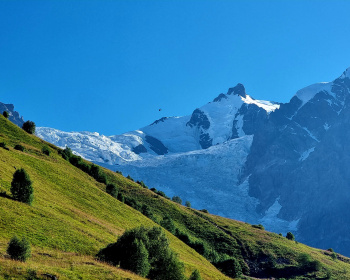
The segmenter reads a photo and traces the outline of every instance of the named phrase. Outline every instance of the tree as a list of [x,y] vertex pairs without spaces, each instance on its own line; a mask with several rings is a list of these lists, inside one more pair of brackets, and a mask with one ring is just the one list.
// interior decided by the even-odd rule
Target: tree
[[50,150],[47,146],[43,146],[42,149],[42,151],[44,154],[49,156],[50,154]]
[[22,261],[24,262],[30,257],[31,251],[30,245],[28,241],[24,238],[20,239],[16,236],[14,236],[10,241],[8,245],[7,252],[10,256],[12,259]]
[[242,273],[242,268],[239,262],[234,258],[232,257],[230,258],[220,262],[216,263],[216,267],[223,271],[225,275],[235,278],[239,277]]
[[191,204],[190,201],[186,201],[185,204],[185,206],[191,208]]
[[124,264],[124,269],[127,269],[134,272],[139,275],[143,277],[147,276],[150,270],[150,264],[148,259],[149,255],[147,250],[145,246],[142,241],[136,238],[132,243],[129,249],[126,253]]
[[30,134],[34,134],[35,132],[35,130],[36,126],[34,122],[30,121],[26,121],[22,126],[22,129],[28,133]]
[[[183,265],[179,262],[178,258],[171,250],[169,246],[169,242],[163,230],[159,227],[146,228],[142,226],[127,231],[114,243],[108,245],[104,248],[100,250],[97,256],[100,260],[108,262],[114,265],[120,265],[121,268],[132,270],[136,273],[141,273],[148,278],[156,280],[164,279],[175,280],[184,280],[183,271]],[[148,260],[149,266],[145,260],[146,255],[143,245],[148,254]],[[146,275],[147,267],[150,267],[149,273]],[[143,259],[139,263],[137,258]]]
[[16,170],[16,171],[13,176],[13,179],[11,183],[11,192],[14,199],[18,201],[26,203],[30,205],[32,204],[33,198],[33,190],[32,183],[29,176],[23,168]]
[[160,221],[160,225],[166,229],[173,234],[175,234],[176,227],[173,221],[169,216],[165,216],[161,222]]
[[172,198],[172,202],[173,201],[179,204],[182,204],[182,199],[178,196],[173,196]]
[[286,238],[293,241],[294,239],[295,241],[295,236],[290,232],[289,231],[286,235]]
[[113,197],[117,198],[118,192],[118,191],[117,187],[113,184],[107,184],[106,188],[106,192],[112,196]]
[[202,280],[202,279],[198,270],[196,270],[198,269],[194,270],[189,279],[190,280]]
[[3,115],[7,120],[9,117],[9,113],[6,111],[5,112],[4,110]]

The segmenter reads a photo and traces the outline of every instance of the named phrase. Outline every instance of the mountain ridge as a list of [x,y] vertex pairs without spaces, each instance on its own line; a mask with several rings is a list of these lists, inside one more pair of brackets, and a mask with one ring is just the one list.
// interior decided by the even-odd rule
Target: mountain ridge
[[[277,103],[255,100],[248,95],[241,84],[229,89],[227,93],[217,96],[214,101],[194,110],[190,116],[163,118],[139,130],[109,137],[101,136],[101,141],[96,144],[97,139],[87,139],[80,135],[76,142],[69,134],[62,132],[56,133],[57,139],[48,137],[50,129],[38,129],[38,135],[62,147],[67,145],[84,157],[111,169],[120,171],[170,194],[177,194],[186,200],[192,200],[195,208],[207,208],[210,212],[255,223],[262,223],[270,230],[284,233],[292,231],[305,243],[324,248],[332,247],[343,253],[350,254],[350,243],[333,242],[331,236],[316,240],[313,236],[314,229],[327,232],[326,225],[316,226],[325,213],[316,209],[327,205],[330,219],[336,220],[337,208],[346,207],[347,202],[339,198],[343,206],[328,205],[325,197],[317,192],[318,188],[332,197],[336,195],[329,192],[326,185],[320,181],[320,171],[313,167],[321,162],[325,169],[327,164],[324,160],[331,151],[338,160],[333,166],[328,166],[336,176],[333,181],[339,182],[341,193],[345,193],[348,173],[343,171],[342,165],[347,164],[347,159],[337,147],[341,145],[346,146],[345,140],[341,143],[331,135],[341,135],[350,106],[350,67],[342,75],[331,82],[314,84],[298,91],[288,103]],[[235,149],[210,149],[218,145],[223,147],[233,140]],[[219,193],[221,198],[226,198],[225,203],[214,202]],[[346,225],[333,225],[337,228],[347,230]],[[177,160],[171,160],[174,154],[179,156]],[[116,147],[113,153],[108,146]],[[147,141],[147,137],[152,137],[153,141]],[[324,179],[330,185],[332,181]],[[312,174],[313,180],[307,179]],[[192,151],[197,151],[195,157]],[[217,151],[214,157],[212,151]]]

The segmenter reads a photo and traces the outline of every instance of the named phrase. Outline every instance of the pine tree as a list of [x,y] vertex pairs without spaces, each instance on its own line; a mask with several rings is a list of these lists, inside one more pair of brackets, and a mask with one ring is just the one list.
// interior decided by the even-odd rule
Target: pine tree
[[11,192],[14,199],[18,201],[26,203],[30,205],[32,204],[33,198],[33,190],[32,183],[29,176],[23,168],[16,170],[16,171],[13,176],[13,179],[11,183]]

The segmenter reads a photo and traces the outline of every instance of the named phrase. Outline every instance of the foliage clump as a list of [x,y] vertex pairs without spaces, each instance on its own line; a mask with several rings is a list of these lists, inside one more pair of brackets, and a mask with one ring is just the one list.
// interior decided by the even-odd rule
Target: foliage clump
[[29,121],[27,121],[22,125],[22,129],[28,133],[30,134],[34,134],[35,132],[36,126],[34,122],[27,120]]
[[117,198],[118,192],[118,188],[113,184],[107,184],[106,188],[106,192],[109,194],[113,197]]
[[23,152],[25,148],[21,145],[20,144],[16,144],[14,147],[14,149],[18,150]]
[[264,226],[261,224],[257,224],[259,225],[252,225],[253,228],[262,229],[260,230],[265,230]]
[[293,233],[289,232],[286,234],[286,238],[293,241],[295,240],[295,237]]
[[31,250],[29,242],[24,238],[20,239],[16,236],[14,236],[10,241],[8,245],[7,252],[10,256],[12,259],[17,260],[24,262],[29,258],[31,254]]
[[195,270],[194,270],[189,279],[190,280],[202,280],[201,275],[200,277],[200,273],[197,269]]
[[6,144],[5,142],[0,142],[0,147],[6,150],[10,150],[9,149]]
[[172,198],[172,202],[173,201],[179,204],[182,204],[182,199],[178,196],[173,196]]
[[186,201],[185,204],[186,207],[191,208],[191,204],[190,201]]
[[11,183],[11,192],[14,199],[21,202],[31,205],[34,197],[33,193],[34,191],[32,185],[32,181],[31,181],[29,176],[25,170],[21,168],[21,169],[16,170],[16,171],[13,176],[13,179]]
[[47,146],[43,146],[42,149],[42,153],[48,156],[50,155],[50,150]]
[[6,111],[5,112],[4,110],[3,115],[7,120],[9,117],[9,113]]
[[177,256],[171,250],[169,246],[169,242],[163,230],[159,227],[146,228],[142,226],[127,231],[118,239],[116,243],[109,244],[106,248],[101,249],[97,255],[100,260],[108,262],[114,265],[120,265],[121,268],[130,270],[142,276],[150,279],[159,280],[167,279],[172,280],[185,280],[183,273],[184,269]]

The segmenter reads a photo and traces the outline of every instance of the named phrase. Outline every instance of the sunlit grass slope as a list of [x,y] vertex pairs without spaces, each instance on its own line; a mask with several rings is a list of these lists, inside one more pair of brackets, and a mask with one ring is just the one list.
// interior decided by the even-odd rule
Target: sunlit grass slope
[[[99,249],[116,240],[125,230],[142,225],[151,226],[157,225],[137,211],[105,193],[105,185],[98,183],[91,177],[72,165],[58,154],[58,149],[36,137],[28,134],[0,115],[0,142],[5,142],[9,150],[0,148],[0,192],[5,192],[10,196],[10,187],[13,174],[17,168],[25,168],[33,182],[34,194],[34,201],[32,206],[27,205],[2,196],[0,198],[0,278],[10,277],[26,279],[29,270],[36,270],[39,276],[47,273],[55,275],[62,279],[143,279],[133,274],[96,261],[94,257]],[[204,258],[169,233],[170,247],[178,254],[185,265],[187,277],[196,268],[200,270],[202,275],[205,279],[228,279]],[[25,263],[9,260],[6,255],[6,247],[12,235],[25,236],[32,245],[33,256]],[[45,155],[40,151],[45,144],[51,151],[50,156]],[[24,153],[13,148],[16,144],[22,144],[25,148]],[[109,177],[118,175],[110,173]]]
[[[8,277],[25,279],[30,271],[36,271],[38,275],[49,274],[57,275],[61,279],[143,279],[131,273],[94,260],[94,256],[99,249],[116,240],[125,230],[142,225],[150,226],[158,225],[139,212],[107,194],[103,185],[65,160],[58,153],[59,149],[23,131],[0,115],[0,142],[5,142],[10,151],[0,148],[0,191],[10,195],[10,186],[13,174],[17,168],[24,168],[29,174],[33,182],[34,192],[34,201],[32,207],[0,195],[0,279]],[[309,247],[276,234],[265,231],[248,224],[208,214],[182,206],[158,195],[121,175],[104,169],[110,183],[114,183],[125,196],[134,199],[142,205],[148,205],[156,220],[160,221],[167,216],[171,218],[178,229],[189,236],[191,240],[204,242],[208,247],[223,255],[233,256],[246,266],[245,270],[255,277],[266,278],[270,277],[272,263],[282,276],[277,278],[300,279],[350,279],[350,259],[330,252]],[[209,262],[188,246],[170,233],[167,233],[170,240],[170,246],[178,255],[185,266],[187,278],[196,267],[204,279],[228,279]],[[11,237],[16,234],[27,237],[32,244],[33,252],[32,257],[25,263],[13,261],[6,257],[6,247]],[[299,259],[303,253],[322,264],[319,270],[301,274],[294,269],[299,265]],[[48,146],[51,151],[50,157],[41,152],[43,146]],[[23,153],[13,148],[17,143],[27,148]]]

